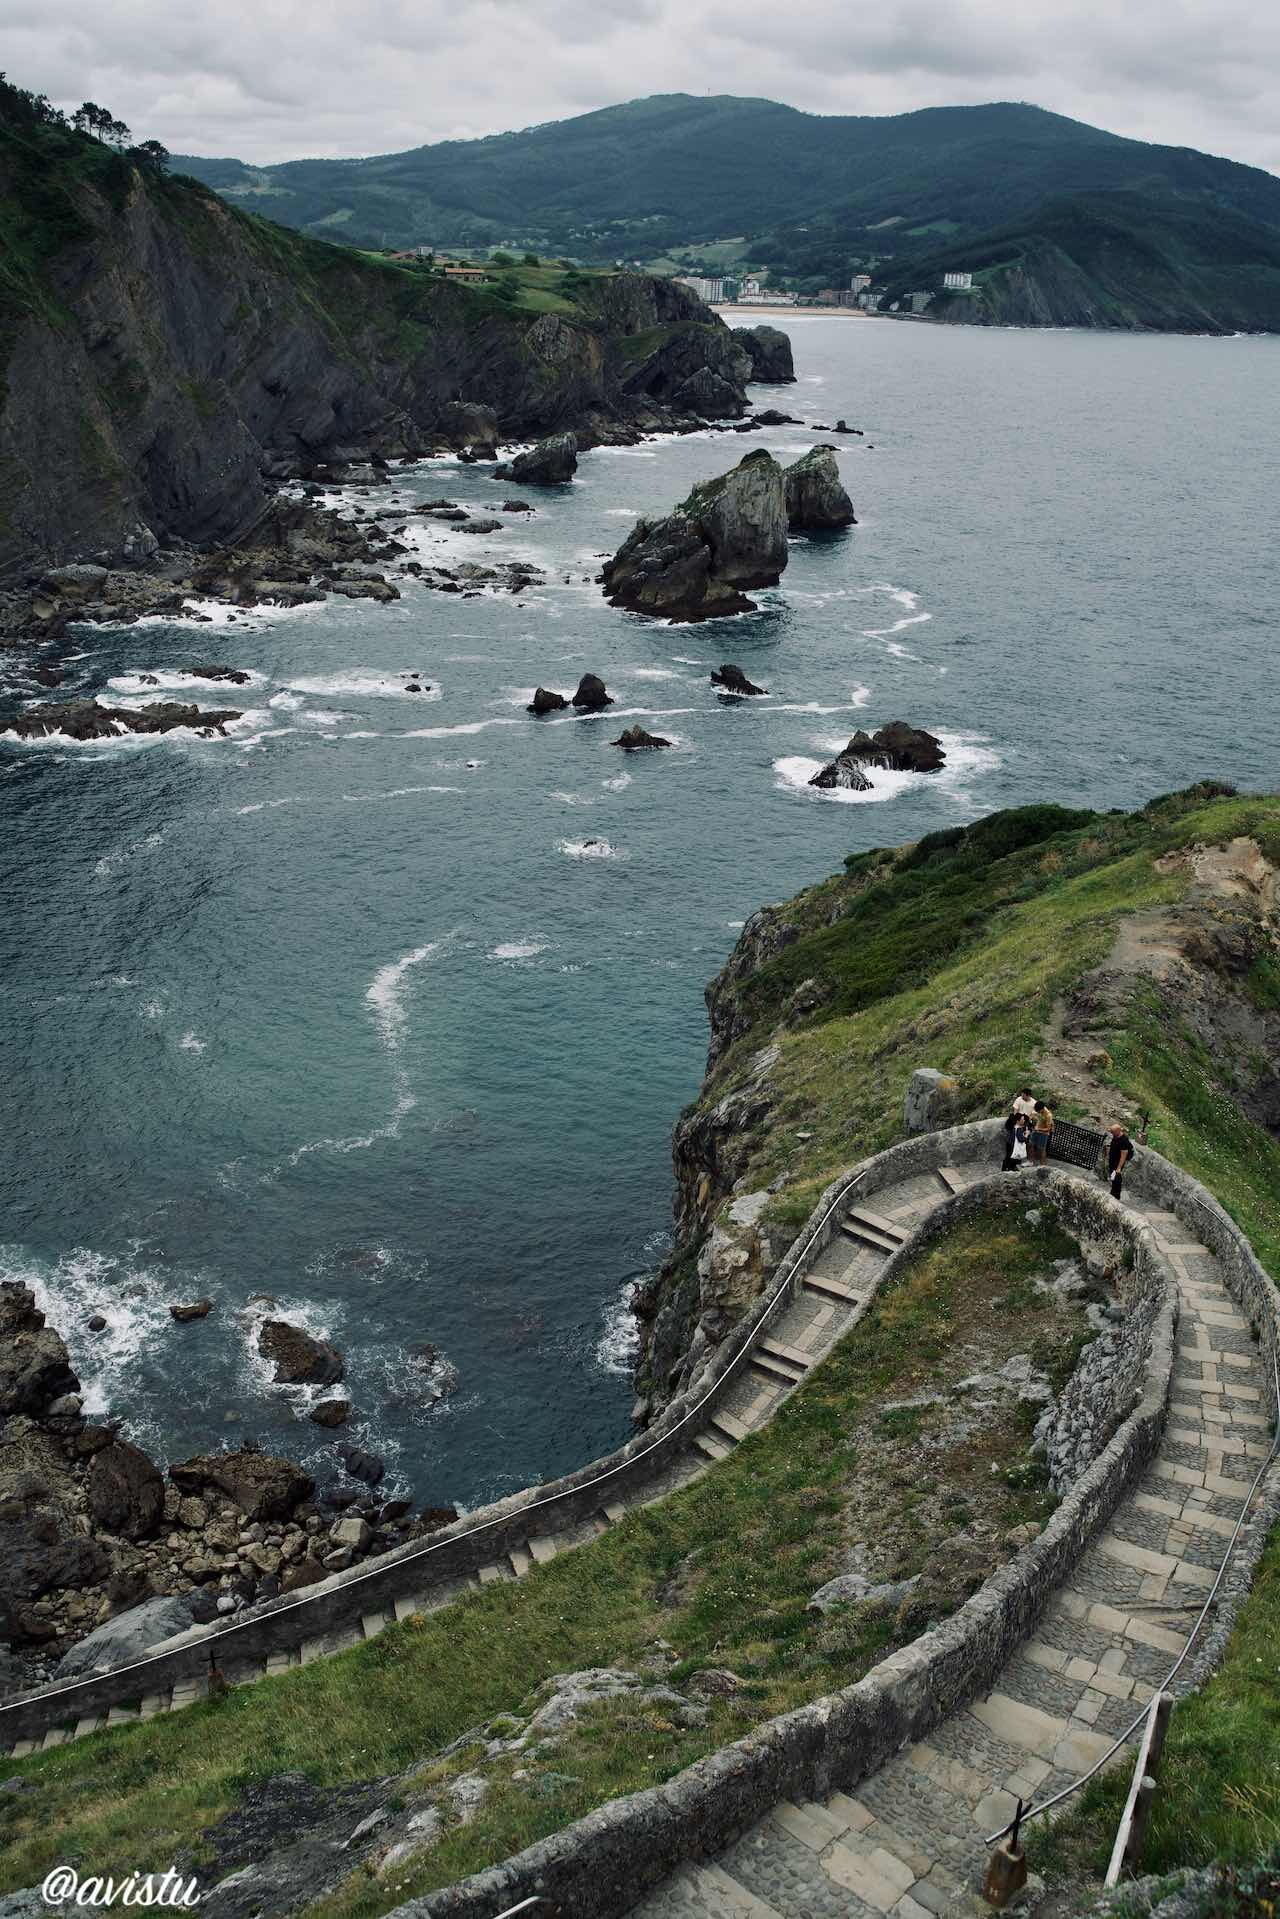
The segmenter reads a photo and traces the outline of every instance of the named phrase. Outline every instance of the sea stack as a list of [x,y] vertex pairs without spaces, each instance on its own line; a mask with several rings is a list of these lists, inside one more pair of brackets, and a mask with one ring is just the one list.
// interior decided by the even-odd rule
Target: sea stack
[[819,444],[783,471],[788,524],[791,531],[839,529],[856,523],[852,503],[840,479],[835,448]]
[[606,597],[615,605],[677,621],[689,621],[755,609],[742,589],[777,584],[787,561],[787,524],[783,470],[766,450],[753,451],[728,473],[699,485],[673,513],[657,521],[640,520],[601,575]]

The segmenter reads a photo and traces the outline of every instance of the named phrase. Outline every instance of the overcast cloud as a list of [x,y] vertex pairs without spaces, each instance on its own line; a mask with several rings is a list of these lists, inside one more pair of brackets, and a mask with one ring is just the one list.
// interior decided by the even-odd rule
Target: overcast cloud
[[5,0],[4,64],[12,78],[71,106],[90,98],[174,150],[266,161],[311,155],[359,155],[526,126],[656,92],[757,94],[820,113],[890,113],[928,105],[1020,98],[1134,137],[1203,149],[1280,171],[1280,8],[1271,0],[885,0],[874,7],[829,0],[543,0],[172,0]]

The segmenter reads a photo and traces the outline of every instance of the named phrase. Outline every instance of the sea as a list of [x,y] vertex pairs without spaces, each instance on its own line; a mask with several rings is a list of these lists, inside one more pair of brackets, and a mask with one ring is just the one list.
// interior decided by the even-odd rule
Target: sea
[[[1204,776],[1273,787],[1280,772],[1273,516],[1280,479],[1280,340],[972,330],[838,316],[787,318],[799,380],[752,396],[806,421],[744,438],[712,432],[585,454],[570,487],[534,493],[531,517],[494,512],[513,491],[485,467],[440,460],[394,470],[394,487],[346,498],[369,509],[445,496],[503,520],[492,537],[412,521],[423,560],[528,559],[547,573],[539,590],[445,597],[406,580],[394,605],[353,602],[74,631],[54,650],[0,653],[0,1278],[27,1281],[67,1340],[87,1403],[163,1461],[249,1440],[302,1460],[323,1485],[341,1476],[339,1440],[383,1456],[387,1491],[468,1507],[586,1462],[630,1433],[633,1287],[671,1243],[670,1129],[701,1081],[707,1036],[703,992],[752,912],[836,870],[845,855],[1033,801],[1125,808]],[[751,615],[677,627],[608,608],[595,576],[640,515],[660,513],[757,445],[793,460],[841,416],[862,433],[834,440],[859,523],[841,535],[794,537],[784,578]],[[29,668],[54,657],[71,671],[65,691],[127,703],[182,691],[245,711],[227,736],[20,743],[3,725],[40,693]],[[941,735],[948,764],[934,776],[878,774],[871,793],[820,792],[807,781],[855,730],[902,718]],[[256,1345],[264,1317],[299,1323],[341,1349],[353,1419],[336,1435],[306,1417],[323,1388],[277,1386]],[[616,703],[604,716],[532,719],[524,709],[538,683],[569,694],[586,671],[603,676]],[[739,663],[768,697],[726,701],[708,678],[721,661]],[[612,743],[633,722],[672,740],[670,751],[629,757]],[[211,661],[251,672],[247,688],[200,685],[189,669]],[[175,1325],[168,1306],[208,1298],[206,1319]]]

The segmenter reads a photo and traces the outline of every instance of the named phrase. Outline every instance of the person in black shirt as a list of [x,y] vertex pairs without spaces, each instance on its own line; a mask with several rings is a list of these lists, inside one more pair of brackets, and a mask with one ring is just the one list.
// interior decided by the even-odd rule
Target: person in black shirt
[[1133,1145],[1124,1126],[1118,1122],[1112,1124],[1109,1130],[1110,1136],[1107,1152],[1107,1167],[1112,1197],[1120,1201],[1122,1197],[1124,1171],[1133,1156]]

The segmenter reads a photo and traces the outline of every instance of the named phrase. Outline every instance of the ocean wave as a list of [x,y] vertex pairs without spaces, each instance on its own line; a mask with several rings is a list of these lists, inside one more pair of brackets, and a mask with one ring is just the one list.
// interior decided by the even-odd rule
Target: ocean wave
[[414,949],[379,969],[365,994],[365,1002],[372,1010],[376,1027],[384,1045],[389,1052],[397,1052],[407,1029],[407,1017],[404,1005],[405,981],[411,972],[436,954],[444,942],[436,939]]
[[624,771],[605,779],[600,783],[604,789],[611,791],[622,791],[632,783],[633,777],[630,773]]
[[178,1042],[178,1049],[200,1054],[207,1050],[208,1042],[197,1036],[194,1031],[186,1031]]
[[548,797],[561,804],[573,807],[589,806],[595,804],[595,796],[587,795],[578,795],[562,790],[553,790]]
[[128,843],[114,853],[102,856],[95,864],[93,871],[96,877],[108,877],[136,859],[158,850],[165,844],[166,834],[159,832],[153,832],[136,841]]
[[[220,695],[243,697],[246,686],[257,691],[267,683],[264,674],[250,669],[247,683],[237,683],[204,675],[192,669],[161,669],[157,668],[144,675],[141,671],[114,676],[108,679],[108,688],[124,694],[142,694],[154,698],[163,697],[166,691],[190,690],[198,687],[215,689]],[[105,701],[111,705],[119,702]]]
[[501,961],[522,961],[530,959],[550,949],[550,943],[536,939],[507,942],[495,946],[487,956],[491,959]]
[[628,1279],[615,1299],[607,1305],[603,1317],[603,1328],[596,1342],[594,1353],[595,1361],[600,1370],[615,1377],[631,1378],[640,1349],[639,1323],[631,1307],[635,1279]]
[[412,729],[397,735],[402,738],[439,738],[477,734],[493,727],[519,725],[520,721],[514,718],[493,717],[487,719],[439,727]]
[[341,796],[344,802],[353,803],[373,802],[426,794],[460,794],[465,790],[460,787],[441,784],[430,784],[409,786],[366,794],[345,793]]

